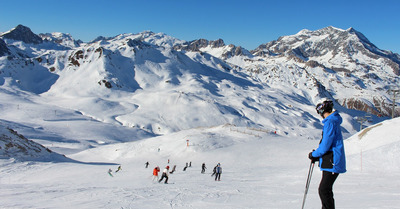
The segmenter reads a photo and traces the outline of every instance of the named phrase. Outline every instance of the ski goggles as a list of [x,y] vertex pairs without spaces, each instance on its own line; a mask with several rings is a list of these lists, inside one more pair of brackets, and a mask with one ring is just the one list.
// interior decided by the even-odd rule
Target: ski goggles
[[331,109],[328,107],[332,107],[333,106],[333,102],[331,101],[325,101],[322,103],[317,104],[316,109],[317,113],[320,115],[322,115],[327,109]]
[[326,106],[322,103],[318,104],[317,103],[316,110],[319,115],[323,114],[324,110],[325,112],[324,106]]

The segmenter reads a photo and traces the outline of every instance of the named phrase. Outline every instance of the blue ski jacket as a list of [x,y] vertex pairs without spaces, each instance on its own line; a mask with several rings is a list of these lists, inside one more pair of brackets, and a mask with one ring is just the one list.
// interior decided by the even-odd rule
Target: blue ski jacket
[[[321,122],[324,124],[323,131],[323,135],[319,146],[316,150],[312,152],[312,157],[319,157],[319,165],[321,170],[336,173],[346,173],[346,163],[344,146],[343,141],[343,137],[341,131],[340,125],[342,122],[342,118],[336,110]],[[320,166],[328,163],[328,162],[323,162],[324,158],[326,161],[329,159],[323,156],[330,151],[333,153],[333,157],[329,161],[330,166]]]

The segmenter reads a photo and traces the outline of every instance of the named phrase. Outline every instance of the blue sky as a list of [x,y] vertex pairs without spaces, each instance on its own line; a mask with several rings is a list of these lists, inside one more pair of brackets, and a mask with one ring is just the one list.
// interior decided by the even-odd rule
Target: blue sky
[[315,30],[330,26],[345,29],[352,27],[362,33],[379,48],[400,53],[400,0],[337,0],[333,1],[317,0],[206,0],[84,0],[77,1],[73,0],[65,1],[61,0],[0,0],[1,9],[0,16],[0,31],[5,32],[20,24],[30,27],[34,33],[58,32],[69,33],[76,39],[80,39],[86,42],[94,39],[98,36],[113,36],[123,33],[137,33],[148,30],[158,33],[162,32],[179,39],[189,41],[201,38],[212,40],[222,38],[226,44],[233,44],[251,50],[262,44],[275,40],[284,35],[292,35],[303,29]]

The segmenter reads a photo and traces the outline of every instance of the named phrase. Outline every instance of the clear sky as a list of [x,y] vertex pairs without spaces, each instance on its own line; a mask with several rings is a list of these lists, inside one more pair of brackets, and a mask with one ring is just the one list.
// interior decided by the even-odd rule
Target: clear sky
[[226,44],[233,44],[250,50],[254,49],[260,45],[277,39],[281,36],[292,35],[303,29],[315,30],[330,26],[345,29],[352,27],[362,33],[380,49],[389,50],[400,54],[400,0],[272,0],[132,0],[0,0],[0,31],[5,32],[20,24],[30,27],[34,33],[58,32],[69,33],[75,38],[87,42],[92,40],[99,36],[109,37],[124,33],[137,33],[149,30],[156,33],[161,32],[179,39],[189,41],[201,38],[210,40],[223,39]]

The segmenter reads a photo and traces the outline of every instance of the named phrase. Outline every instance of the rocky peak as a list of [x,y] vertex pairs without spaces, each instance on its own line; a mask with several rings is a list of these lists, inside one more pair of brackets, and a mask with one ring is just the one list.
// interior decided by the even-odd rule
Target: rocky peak
[[[252,56],[252,54],[248,51],[240,46],[236,46],[232,44],[228,45],[225,45],[224,41],[221,39],[211,41],[204,39],[200,39],[189,42],[186,42],[182,44],[178,44],[174,46],[174,49],[177,50],[193,51],[198,52],[206,52],[218,57],[218,58],[227,59],[231,57],[244,55],[248,56]],[[218,48],[224,48],[221,50],[222,54],[218,54],[213,53],[213,49],[217,49]]]
[[5,42],[1,39],[0,40],[0,57],[5,55],[9,53],[9,50]]
[[43,42],[43,41],[40,36],[39,36],[32,32],[30,28],[27,27],[22,25],[18,25],[18,26],[11,30],[2,34],[1,37],[3,37],[5,39],[10,39],[18,41],[23,41],[24,43],[33,44],[39,44]]
[[188,42],[174,46],[175,49],[177,50],[196,51],[202,51],[199,49],[204,48],[209,46],[212,48],[216,48],[225,46],[224,40],[220,39],[214,41],[210,41],[205,39],[199,39],[197,40],[196,40]]
[[277,40],[261,45],[250,53],[256,56],[289,56],[296,57],[304,61],[314,58],[322,57],[327,55],[331,56],[332,60],[338,57],[346,58],[350,63],[357,63],[358,58],[353,56],[357,54],[361,54],[375,60],[382,58],[388,58],[387,62],[392,68],[394,73],[398,74],[398,70],[400,66],[400,55],[387,51],[381,50],[369,41],[364,35],[353,28],[351,28],[344,30],[330,26],[316,31],[303,30],[294,35],[281,37]]
[[66,33],[52,32],[54,33],[42,33],[38,35],[44,40],[56,43],[70,48],[79,47],[81,43],[84,43],[80,40],[74,40],[73,38],[70,34]]

